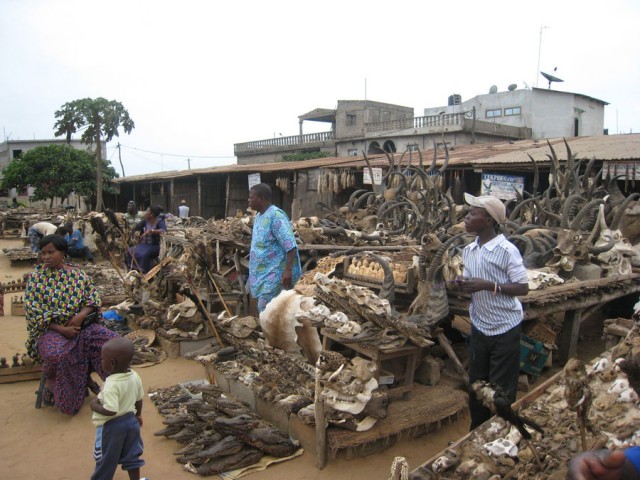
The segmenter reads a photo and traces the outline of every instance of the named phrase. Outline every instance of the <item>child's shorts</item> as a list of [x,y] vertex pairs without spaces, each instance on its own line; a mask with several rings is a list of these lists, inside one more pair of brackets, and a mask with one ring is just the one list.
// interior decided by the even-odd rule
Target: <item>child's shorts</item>
[[140,425],[133,412],[110,420],[101,426],[97,427],[94,451],[94,458],[96,462],[96,468],[91,478],[93,480],[112,479],[119,463],[124,471],[142,467],[145,461],[140,458],[143,452],[143,444],[140,432]]

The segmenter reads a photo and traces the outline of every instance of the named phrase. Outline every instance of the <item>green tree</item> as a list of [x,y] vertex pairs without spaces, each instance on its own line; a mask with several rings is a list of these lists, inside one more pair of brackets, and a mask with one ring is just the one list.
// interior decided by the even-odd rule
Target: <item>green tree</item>
[[311,152],[305,152],[289,154],[283,154],[283,161],[302,161],[306,160],[313,159],[325,158],[329,156],[328,152],[315,151]]
[[55,114],[57,120],[54,126],[56,130],[55,135],[60,136],[65,135],[69,143],[72,134],[84,129],[80,140],[87,145],[96,145],[96,211],[102,211],[103,205],[103,172],[102,143],[111,141],[114,136],[119,136],[119,130],[121,126],[125,133],[130,134],[135,125],[128,112],[120,102],[99,97],[94,99],[86,98],[65,103]]
[[[35,187],[33,198],[37,200],[50,200],[50,206],[56,197],[63,201],[72,193],[91,198],[96,191],[96,181],[94,176],[95,162],[93,155],[86,151],[76,149],[66,145],[49,145],[35,148],[26,152],[14,160],[2,171],[3,176],[0,188],[5,189],[15,188],[23,189],[29,186]],[[107,182],[118,175],[108,161],[103,161],[103,180]]]

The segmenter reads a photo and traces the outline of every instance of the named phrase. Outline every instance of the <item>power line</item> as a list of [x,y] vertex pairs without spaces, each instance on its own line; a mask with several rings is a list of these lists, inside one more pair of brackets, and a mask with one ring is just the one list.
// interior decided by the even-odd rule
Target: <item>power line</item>
[[175,154],[160,152],[152,151],[135,147],[128,146],[123,144],[120,144],[121,147],[128,148],[133,150],[137,150],[142,152],[160,155],[164,155],[168,156],[188,158],[219,159],[231,158],[235,158],[235,156],[207,156],[184,154]]

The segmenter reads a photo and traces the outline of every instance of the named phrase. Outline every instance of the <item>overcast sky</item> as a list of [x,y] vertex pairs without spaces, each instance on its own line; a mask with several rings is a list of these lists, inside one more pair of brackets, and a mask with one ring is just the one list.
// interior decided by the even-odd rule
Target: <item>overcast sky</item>
[[[526,1],[459,0],[451,2],[355,0],[293,1],[137,0],[0,0],[0,136],[13,140],[53,138],[54,112],[68,101],[88,97],[101,97],[122,102],[137,126],[130,136],[121,132],[122,156],[126,175],[181,169],[196,168],[235,163],[233,143],[298,134],[298,116],[316,108],[335,108],[338,100],[372,100],[412,107],[418,117],[425,107],[445,106],[449,95],[459,92],[464,100],[488,92],[492,84],[505,91],[509,84],[547,87],[547,81],[536,75],[538,62],[542,71],[553,72],[565,81],[552,88],[587,95],[610,103],[605,110],[605,126],[611,134],[640,131],[640,4],[637,0],[585,1]],[[115,146],[118,139],[109,144],[108,154],[116,170],[122,175]],[[305,133],[329,130],[329,124],[305,122]]]

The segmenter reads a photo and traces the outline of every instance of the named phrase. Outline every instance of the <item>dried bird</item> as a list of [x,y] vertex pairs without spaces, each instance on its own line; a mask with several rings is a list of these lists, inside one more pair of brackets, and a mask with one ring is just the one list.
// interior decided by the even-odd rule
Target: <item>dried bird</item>
[[502,388],[495,386],[484,381],[476,381],[470,386],[473,393],[479,401],[493,412],[511,424],[517,429],[524,439],[529,440],[532,438],[531,433],[524,427],[529,427],[544,435],[544,431],[538,424],[531,420],[525,418],[520,415],[511,409],[511,403]]
[[591,433],[595,435],[595,430],[588,417],[588,413],[591,407],[593,396],[592,392],[589,386],[589,379],[583,362],[575,358],[570,358],[564,366],[565,382],[565,399],[570,410],[576,412],[581,439],[582,450],[586,452],[587,448],[585,429],[588,429]]

